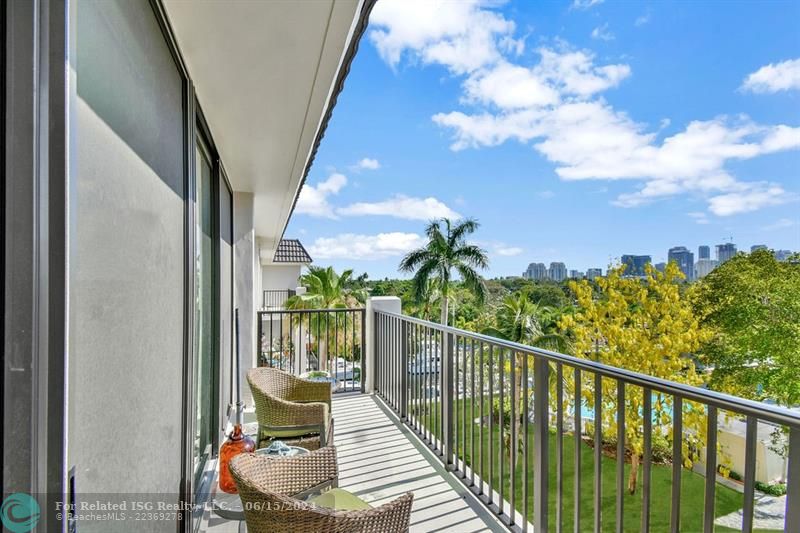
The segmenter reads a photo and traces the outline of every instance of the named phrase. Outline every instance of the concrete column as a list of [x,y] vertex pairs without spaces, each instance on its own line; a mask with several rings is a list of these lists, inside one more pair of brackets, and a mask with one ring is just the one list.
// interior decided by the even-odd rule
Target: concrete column
[[252,193],[234,192],[234,306],[239,309],[239,336],[241,388],[241,397],[247,406],[252,406],[252,398],[245,377],[246,371],[256,365],[256,310],[261,301],[256,296],[261,269],[257,268],[259,260],[254,227],[254,197]]
[[375,354],[375,311],[383,311],[401,314],[402,311],[400,298],[392,296],[369,297],[366,302],[365,339],[365,362],[366,366],[365,385],[365,393],[373,393],[375,386],[375,364],[376,360],[381,354]]

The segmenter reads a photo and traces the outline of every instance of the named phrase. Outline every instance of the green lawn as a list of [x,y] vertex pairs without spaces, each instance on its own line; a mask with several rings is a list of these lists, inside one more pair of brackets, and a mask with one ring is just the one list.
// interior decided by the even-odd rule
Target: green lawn
[[[685,469],[682,476],[681,499],[681,530],[690,532],[702,531],[705,477]],[[672,476],[671,466],[654,465],[652,469],[651,492],[651,532],[669,531]],[[582,479],[580,501],[582,531],[592,531],[594,502],[594,450],[584,443],[581,447]],[[573,531],[574,487],[574,436],[565,434],[563,441],[563,531]],[[616,524],[616,459],[602,456],[602,531],[614,531]],[[470,437],[470,428],[474,429],[475,449],[475,462],[479,461],[479,425],[471,423],[470,405],[458,401],[456,407],[455,427],[460,457],[465,457],[468,465],[472,465]],[[634,495],[624,492],[624,530],[634,532],[640,531],[642,504],[642,492],[640,487]],[[742,508],[743,495],[718,483],[716,491],[715,510],[718,517]],[[555,530],[556,510],[556,435],[551,433],[549,442],[550,468],[549,519],[551,529]],[[528,506],[529,519],[533,518],[533,426],[529,423]],[[500,430],[494,426],[491,436],[494,448],[492,485],[499,492]],[[490,437],[488,427],[483,428],[483,465],[476,465],[476,473],[488,481],[490,459],[488,455]],[[523,508],[522,486],[524,478],[525,466],[521,458],[515,472],[515,499],[517,508],[521,513]],[[503,497],[509,502],[510,480],[508,453],[505,449]],[[462,433],[463,405],[467,405],[466,447]],[[440,421],[433,416],[430,427],[440,427]],[[428,415],[422,414],[421,421],[427,423]],[[626,464],[626,482],[631,465]],[[489,411],[488,399],[484,402],[487,415]],[[717,527],[716,531],[733,531],[726,528]],[[477,417],[479,407],[476,400],[475,411]],[[641,487],[641,467],[638,480]]]

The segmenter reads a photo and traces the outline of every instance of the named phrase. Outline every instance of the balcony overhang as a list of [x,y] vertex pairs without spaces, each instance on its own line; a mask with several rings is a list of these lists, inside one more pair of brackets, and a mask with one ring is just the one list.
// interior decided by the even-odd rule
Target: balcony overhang
[[165,8],[194,85],[195,92],[234,190],[254,193],[255,232],[267,247],[274,249],[281,238],[345,77],[360,37],[364,30],[373,0],[323,0],[307,1],[275,0],[260,2],[239,0],[196,2],[185,0],[164,0]]

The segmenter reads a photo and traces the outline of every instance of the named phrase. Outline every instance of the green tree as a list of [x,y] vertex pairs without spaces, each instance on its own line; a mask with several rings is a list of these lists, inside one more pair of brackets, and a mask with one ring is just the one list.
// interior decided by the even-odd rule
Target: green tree
[[[704,384],[703,376],[697,373],[692,355],[708,340],[709,334],[695,315],[690,301],[681,291],[682,274],[675,263],[670,263],[663,274],[648,265],[644,279],[622,277],[625,266],[610,269],[606,277],[597,279],[597,290],[586,280],[570,282],[570,287],[576,297],[578,308],[575,313],[563,315],[559,323],[562,330],[572,335],[575,356],[661,378],[697,386]],[[628,386],[626,391],[625,416],[626,447],[631,451],[632,465],[627,489],[633,494],[636,489],[636,478],[643,445],[642,420],[643,395],[640,388]],[[683,412],[685,434],[671,437],[681,439],[686,466],[690,465],[696,450],[700,449],[706,438],[705,414],[702,406],[688,402]],[[605,378],[602,382],[602,428],[604,439],[616,439],[617,384]],[[654,397],[653,412],[657,425],[671,426],[673,396],[659,394]],[[582,393],[589,407],[594,407],[594,387],[592,377],[583,372]],[[574,391],[574,377],[567,373],[566,388]]]
[[323,309],[356,307],[363,299],[363,291],[354,288],[352,278],[353,270],[349,269],[337,274],[331,266],[326,268],[311,266],[308,273],[301,275],[300,280],[301,286],[306,287],[306,293],[296,295],[288,299],[285,305],[286,309]]
[[[563,352],[567,352],[571,349],[565,336],[555,332],[546,332],[543,326],[543,318],[549,318],[552,314],[552,309],[533,303],[527,290],[523,290],[506,297],[496,312],[494,325],[486,328],[483,333],[514,342]],[[525,357],[529,357],[528,368],[533,368],[533,358],[522,352],[514,352],[514,364],[516,368],[514,384],[515,392],[514,397],[518,399],[519,404],[516,412],[521,414],[512,423],[516,425],[515,434],[519,436],[518,440],[522,438],[522,433],[520,429],[523,413],[527,412],[526,408],[529,402],[529,398],[522,398],[522,369],[525,362]],[[512,442],[509,451],[516,465],[518,458],[519,442]]]
[[800,405],[800,262],[792,261],[778,262],[768,250],[760,250],[749,254],[740,254],[721,265],[697,283],[694,298],[696,312],[704,318],[704,323],[713,331],[713,336],[701,351],[702,361],[713,368],[710,383],[712,388],[755,400],[769,399],[785,406]]
[[467,219],[454,225],[449,219],[444,218],[430,222],[425,231],[429,241],[424,247],[411,251],[401,261],[399,269],[404,272],[415,272],[413,279],[414,294],[418,302],[423,299],[429,279],[437,279],[440,293],[440,323],[448,325],[448,309],[453,271],[457,272],[466,288],[472,292],[481,303],[485,300],[486,290],[478,271],[488,268],[488,257],[486,251],[476,245],[467,243],[465,239],[479,227],[478,221]]
[[[364,299],[365,291],[353,283],[352,276],[353,271],[348,269],[339,274],[330,266],[326,268],[311,266],[308,272],[300,277],[300,284],[306,288],[306,293],[296,295],[288,299],[284,307],[289,310],[316,309],[346,309],[360,306]],[[355,325],[353,317],[346,313],[335,315],[328,313],[295,314],[292,324],[288,326],[299,332],[303,329],[309,337],[315,332],[319,334],[309,343],[308,348],[315,352],[321,370],[326,370],[328,361],[332,357],[352,358],[357,348],[352,339],[348,339],[344,334],[345,330],[353,331]],[[338,349],[339,353],[329,353],[330,345]]]

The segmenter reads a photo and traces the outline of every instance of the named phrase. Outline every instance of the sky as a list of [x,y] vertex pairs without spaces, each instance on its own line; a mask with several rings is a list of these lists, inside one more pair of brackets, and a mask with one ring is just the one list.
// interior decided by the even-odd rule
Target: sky
[[424,244],[424,227],[433,217],[476,218],[481,225],[471,240],[487,250],[491,265],[485,277],[520,275],[531,262],[563,261],[569,269],[604,268],[624,254],[652,255],[654,262],[665,261],[669,247],[710,245],[734,241],[741,251],[761,243],[775,249],[800,250],[800,25],[800,2],[620,2],[597,0],[537,2],[378,0],[285,236],[302,240],[317,265],[367,272],[370,278],[401,277],[396,268],[405,253]]

